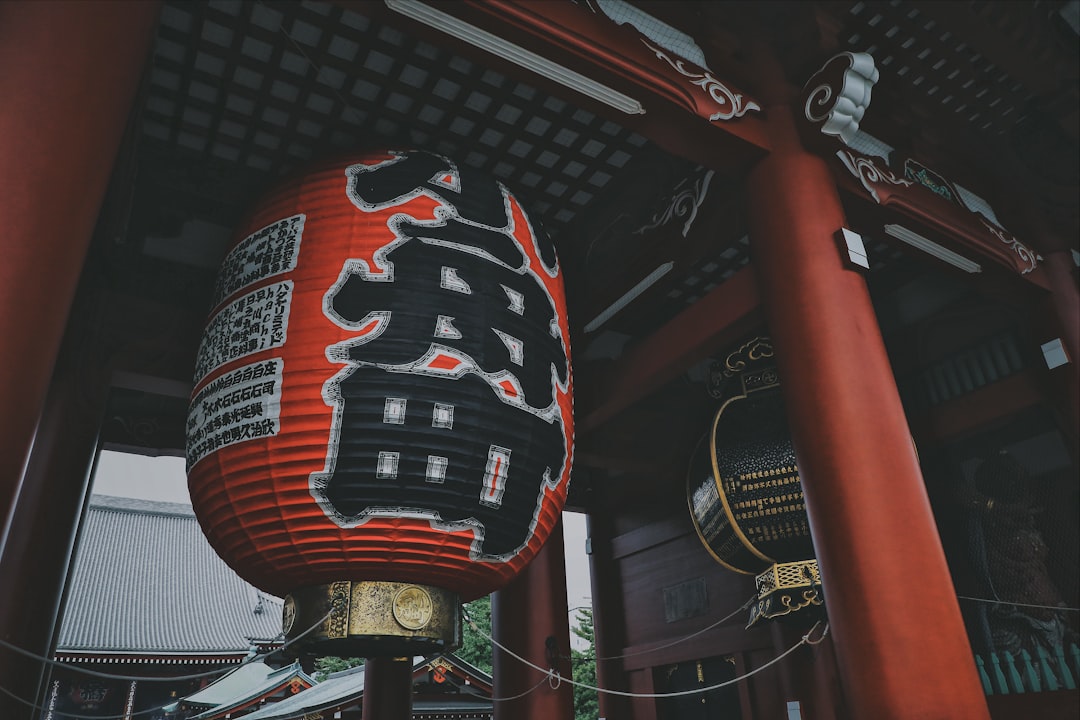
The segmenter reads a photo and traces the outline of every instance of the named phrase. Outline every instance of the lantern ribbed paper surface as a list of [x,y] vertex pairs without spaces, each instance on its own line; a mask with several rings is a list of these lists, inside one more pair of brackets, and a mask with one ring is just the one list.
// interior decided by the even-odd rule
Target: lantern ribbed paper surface
[[188,473],[193,505],[211,544],[244,579],[279,596],[301,587],[343,580],[418,582],[445,588],[469,600],[502,586],[536,554],[558,519],[566,497],[573,446],[572,397],[566,307],[554,247],[529,222],[516,199],[495,181],[432,154],[391,152],[357,156],[318,167],[276,190],[257,208],[224,261],[198,359],[188,425]]

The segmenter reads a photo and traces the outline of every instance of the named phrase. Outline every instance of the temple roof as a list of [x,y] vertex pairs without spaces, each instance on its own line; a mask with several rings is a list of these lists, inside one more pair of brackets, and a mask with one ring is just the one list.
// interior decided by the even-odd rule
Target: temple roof
[[[361,666],[330,674],[326,679],[314,686],[282,701],[267,705],[253,713],[244,716],[244,720],[282,720],[324,710],[345,707],[362,701],[365,684],[364,666]],[[490,711],[492,702],[485,689],[474,686],[465,686],[461,691],[448,693],[414,694],[412,703],[414,712],[419,711],[429,712],[485,709]],[[480,670],[452,655],[441,657],[445,665],[457,669],[482,681],[490,688],[491,678]],[[431,666],[427,658],[414,658],[413,675],[415,680]]]
[[57,654],[73,652],[101,655],[211,655],[245,653],[254,645],[267,643],[279,634],[281,626],[281,600],[261,592],[242,580],[218,557],[206,540],[190,506],[105,496],[93,496],[86,514],[72,574],[68,599],[61,623]]
[[242,666],[220,678],[215,683],[183,699],[183,705],[206,709],[201,714],[197,714],[193,718],[211,718],[220,717],[233,710],[244,707],[288,686],[298,678],[302,683],[297,690],[314,685],[315,681],[301,669],[299,661],[276,670],[260,662]]
[[286,718],[337,706],[344,703],[362,700],[364,688],[364,667],[361,666],[330,674],[325,680],[306,690],[282,701],[268,705],[246,716],[246,720],[270,720],[274,718]]

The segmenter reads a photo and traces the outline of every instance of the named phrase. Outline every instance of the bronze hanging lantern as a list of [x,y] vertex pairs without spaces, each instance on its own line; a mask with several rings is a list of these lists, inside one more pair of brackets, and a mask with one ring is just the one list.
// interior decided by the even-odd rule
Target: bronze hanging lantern
[[757,603],[753,606],[748,627],[763,619],[772,619],[806,608],[822,606],[821,580],[814,553],[795,454],[787,424],[783,398],[769,338],[756,337],[728,356],[722,366],[713,366],[708,379],[709,393],[721,403],[709,432],[702,439],[692,456],[687,481],[687,498],[695,529],[706,550],[723,566],[738,573],[756,575]]

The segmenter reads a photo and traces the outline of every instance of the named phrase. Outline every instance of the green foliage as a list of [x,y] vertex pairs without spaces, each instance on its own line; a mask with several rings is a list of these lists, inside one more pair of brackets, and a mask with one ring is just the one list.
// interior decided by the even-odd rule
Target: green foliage
[[326,679],[329,674],[354,667],[356,667],[364,664],[364,659],[355,657],[349,658],[345,658],[330,656],[320,657],[315,660],[315,669],[314,678],[320,682]]
[[[575,635],[588,643],[589,647],[582,651],[571,649],[571,659],[574,681],[593,686],[597,686],[594,635],[594,622],[592,609],[579,609],[571,630]],[[491,642],[477,631],[466,621],[464,626],[462,647],[455,653],[461,659],[491,675],[492,670],[493,652]],[[598,694],[594,691],[574,686],[574,704],[576,720],[596,720],[599,716]],[[490,595],[469,603],[465,607],[465,614],[487,635],[491,635],[491,602]]]
[[[578,637],[588,642],[590,646],[583,651],[571,649],[571,658],[574,681],[592,686],[597,686],[596,663],[596,656],[594,640],[594,620],[592,610],[587,608],[577,609],[576,625],[571,627],[571,631]],[[599,716],[598,692],[575,686],[574,691],[575,720],[596,720]]]
[[[491,642],[487,638],[473,630],[470,624],[466,621],[463,628],[463,640],[462,647],[454,653],[463,660],[482,670],[489,675],[492,673],[493,653]],[[484,633],[491,634],[491,601],[490,596],[486,596],[466,604],[465,613]]]

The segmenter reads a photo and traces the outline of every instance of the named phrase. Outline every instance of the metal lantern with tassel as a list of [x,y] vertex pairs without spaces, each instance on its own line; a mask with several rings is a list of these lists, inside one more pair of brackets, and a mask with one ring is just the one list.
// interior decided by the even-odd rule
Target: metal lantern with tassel
[[757,596],[748,625],[822,605],[821,581],[810,535],[796,459],[788,427],[770,339],[757,336],[726,357],[724,364],[712,367],[708,380],[710,394],[721,403],[709,432],[702,438],[690,462],[687,491],[688,503],[697,534],[710,554],[723,566],[738,573],[756,575]]

